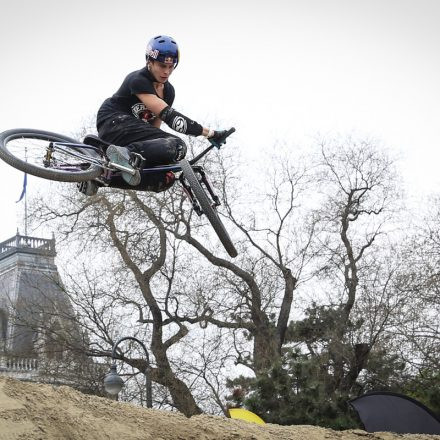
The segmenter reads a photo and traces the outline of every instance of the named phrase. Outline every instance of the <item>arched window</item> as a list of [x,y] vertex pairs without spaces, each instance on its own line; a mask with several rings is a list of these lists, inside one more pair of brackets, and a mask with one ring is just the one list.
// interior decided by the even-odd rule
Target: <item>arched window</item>
[[46,349],[45,351],[48,359],[58,360],[59,361],[63,359],[64,346],[63,341],[63,335],[62,328],[59,322],[55,320],[46,331]]
[[0,309],[0,350],[5,351],[6,347],[7,334],[8,324],[8,315],[5,309]]

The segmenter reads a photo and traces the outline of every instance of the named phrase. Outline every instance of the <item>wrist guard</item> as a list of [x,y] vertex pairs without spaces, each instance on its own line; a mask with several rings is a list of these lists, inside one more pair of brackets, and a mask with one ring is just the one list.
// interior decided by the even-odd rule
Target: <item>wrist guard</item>
[[203,127],[199,124],[168,106],[159,113],[159,118],[166,123],[169,127],[178,132],[181,133],[194,136],[200,136],[203,131]]

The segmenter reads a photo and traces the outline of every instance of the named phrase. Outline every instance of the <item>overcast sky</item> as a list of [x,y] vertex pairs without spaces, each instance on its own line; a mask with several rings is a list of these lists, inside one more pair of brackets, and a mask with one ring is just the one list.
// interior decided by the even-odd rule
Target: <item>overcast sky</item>
[[[181,62],[171,78],[176,90],[175,108],[207,126],[215,128],[215,121],[222,121],[220,128],[236,126],[235,143],[256,154],[273,147],[274,140],[305,144],[318,133],[322,135],[356,132],[378,138],[386,146],[402,154],[402,168],[407,186],[416,194],[440,191],[439,165],[440,161],[440,0],[224,0],[216,2],[171,0],[156,3],[145,0],[78,0],[71,2],[56,0],[9,0],[1,5],[0,48],[1,59],[0,82],[0,131],[16,127],[36,128],[68,134],[75,132],[95,113],[103,100],[114,93],[127,73],[143,66],[146,42],[153,36],[160,34],[172,35],[181,48]],[[23,203],[15,204],[22,188],[22,174],[1,162],[0,167],[1,241],[14,235],[23,215]],[[28,192],[41,185],[41,179],[30,178]]]

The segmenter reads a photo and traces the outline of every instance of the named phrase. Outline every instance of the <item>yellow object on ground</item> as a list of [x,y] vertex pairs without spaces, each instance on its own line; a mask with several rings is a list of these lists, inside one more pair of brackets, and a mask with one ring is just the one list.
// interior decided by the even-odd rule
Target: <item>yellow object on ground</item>
[[259,416],[254,413],[244,409],[240,408],[232,408],[230,409],[229,410],[229,414],[232,419],[238,419],[262,425],[266,423],[262,420]]

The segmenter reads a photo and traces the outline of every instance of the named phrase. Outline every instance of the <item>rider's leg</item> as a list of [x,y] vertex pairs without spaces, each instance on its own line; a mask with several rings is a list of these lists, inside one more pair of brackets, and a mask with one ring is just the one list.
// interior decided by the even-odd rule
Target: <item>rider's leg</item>
[[115,145],[128,147],[132,152],[136,152],[144,156],[147,160],[148,165],[153,166],[157,164],[161,164],[172,163],[184,157],[186,153],[186,146],[183,141],[179,137],[164,131],[127,114],[115,114],[99,127],[98,131],[100,138]]
[[176,136],[171,135],[167,137],[156,139],[149,139],[131,143],[126,147],[131,151],[139,154],[145,158],[145,166],[153,166],[165,164],[176,163],[185,157],[187,150],[186,145],[182,139]]
[[[107,150],[107,155],[112,154],[111,161],[121,161],[122,165],[126,166],[130,164],[130,153],[138,153],[146,159],[146,165],[151,166],[176,162],[184,157],[186,153],[186,146],[182,139],[129,115],[123,114],[116,114],[98,128],[100,138],[119,146],[125,146],[128,150],[118,147],[109,147]],[[131,181],[129,173],[124,173],[123,176],[127,182]]]
[[126,146],[134,142],[152,139],[165,138],[172,136],[174,136],[152,125],[127,114],[115,114],[98,127],[98,133],[100,138],[110,143],[120,146]]
[[[175,163],[184,158],[186,154],[187,148],[182,139],[174,136],[165,138],[145,140],[132,143],[126,147],[119,147],[114,145],[110,145],[107,150],[107,155],[111,161],[129,168],[133,160],[132,153],[136,153],[145,159],[141,167],[150,166],[148,167],[165,164]],[[136,174],[132,175],[128,173],[122,173],[123,179],[132,186],[137,186],[141,180],[140,173],[136,169]],[[173,182],[169,182],[171,187]],[[166,186],[168,188],[168,180]]]

